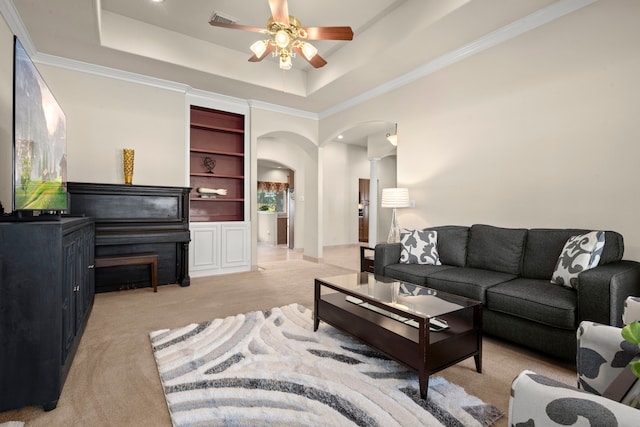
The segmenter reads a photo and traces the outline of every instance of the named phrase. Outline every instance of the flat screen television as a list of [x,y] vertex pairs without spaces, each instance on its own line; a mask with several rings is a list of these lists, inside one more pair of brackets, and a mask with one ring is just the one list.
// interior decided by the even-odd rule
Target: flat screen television
[[14,176],[13,185],[13,203],[14,213],[22,213],[26,216],[33,216],[35,211],[39,213],[59,214],[68,209],[68,197],[66,189],[67,176],[66,143],[66,116],[18,38],[14,36],[13,145],[14,150],[13,167]]

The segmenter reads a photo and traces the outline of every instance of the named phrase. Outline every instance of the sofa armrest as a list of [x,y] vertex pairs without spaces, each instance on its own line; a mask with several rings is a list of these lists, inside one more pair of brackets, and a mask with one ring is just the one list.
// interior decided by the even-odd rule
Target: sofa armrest
[[509,405],[509,418],[508,425],[512,426],[521,425],[541,426],[560,425],[576,425],[580,417],[588,421],[585,425],[598,426],[637,426],[639,411],[634,408],[609,399],[579,390],[531,371],[522,371],[511,385],[511,395]]
[[397,264],[400,259],[401,247],[401,243],[382,243],[375,246],[374,263],[374,272],[378,275],[384,275],[384,270],[387,265]]
[[635,295],[640,295],[640,262],[623,260],[610,263],[582,272],[578,277],[578,299],[579,321],[586,320],[621,327],[625,301],[628,296]]

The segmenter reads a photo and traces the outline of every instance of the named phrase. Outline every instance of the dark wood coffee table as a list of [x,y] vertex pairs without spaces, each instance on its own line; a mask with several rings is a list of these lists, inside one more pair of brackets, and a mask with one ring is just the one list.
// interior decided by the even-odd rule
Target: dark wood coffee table
[[[480,302],[401,281],[364,272],[315,279],[314,316],[314,330],[318,329],[321,320],[358,338],[367,344],[418,372],[421,398],[426,399],[430,375],[473,356],[477,372],[482,373],[482,311]],[[437,332],[431,330],[436,320],[444,320],[449,327]]]

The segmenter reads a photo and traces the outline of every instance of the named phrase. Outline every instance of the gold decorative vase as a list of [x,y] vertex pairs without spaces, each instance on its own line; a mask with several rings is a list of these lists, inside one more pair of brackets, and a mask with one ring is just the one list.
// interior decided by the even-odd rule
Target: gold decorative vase
[[132,184],[134,165],[134,149],[130,149],[124,148],[123,151],[123,167],[125,184],[130,185]]

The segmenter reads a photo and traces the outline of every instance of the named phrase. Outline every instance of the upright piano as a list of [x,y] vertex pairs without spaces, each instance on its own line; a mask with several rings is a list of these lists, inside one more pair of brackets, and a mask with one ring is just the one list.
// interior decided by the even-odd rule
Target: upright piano
[[[188,270],[188,254],[190,238],[189,225],[189,187],[171,187],[67,182],[67,188],[69,195],[69,215],[93,217],[95,221],[95,257],[154,253],[158,255],[158,268],[157,275],[158,285],[178,283],[182,286],[189,286],[190,282]],[[128,265],[96,269],[95,274],[96,292],[102,292],[151,286],[150,274],[147,265]]]

